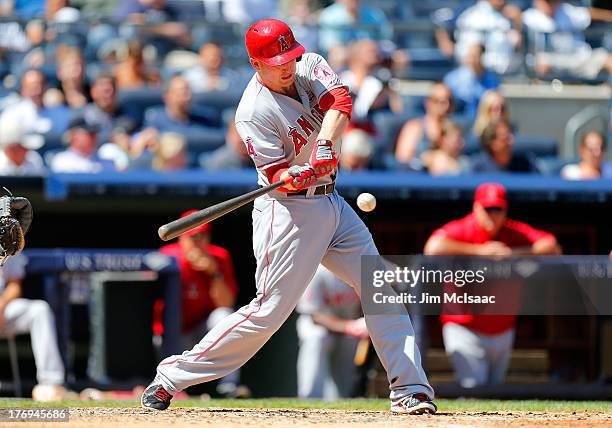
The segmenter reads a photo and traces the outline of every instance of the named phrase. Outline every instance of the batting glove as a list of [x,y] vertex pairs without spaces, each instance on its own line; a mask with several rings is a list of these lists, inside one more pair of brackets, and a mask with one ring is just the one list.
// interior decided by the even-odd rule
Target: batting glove
[[311,165],[306,164],[304,165],[295,165],[290,167],[287,172],[290,176],[287,180],[287,184],[291,184],[296,190],[302,190],[307,188],[316,182],[317,178],[315,172]]
[[333,144],[331,140],[318,140],[313,150],[311,157],[310,162],[316,174],[317,179],[323,177],[333,172],[338,165],[338,160],[334,151],[333,150]]

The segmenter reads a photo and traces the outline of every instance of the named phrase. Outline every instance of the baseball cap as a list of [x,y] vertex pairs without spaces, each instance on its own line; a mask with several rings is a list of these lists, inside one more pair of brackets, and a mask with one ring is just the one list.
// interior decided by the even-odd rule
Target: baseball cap
[[[199,233],[206,232],[210,232],[212,226],[208,223],[199,226],[183,234],[183,236],[185,236],[189,237]],[[181,216],[181,218],[183,218],[199,211],[194,209],[184,212]]]
[[67,130],[82,129],[92,133],[99,133],[99,128],[97,125],[89,123],[84,117],[80,116],[76,116],[70,120]]
[[29,124],[25,123],[22,117],[16,111],[5,111],[0,117],[0,147],[5,147],[14,144],[18,144],[29,150],[36,150],[42,147],[45,142],[42,136],[31,131]]
[[484,183],[479,185],[475,192],[474,201],[480,203],[485,208],[491,208],[493,207],[506,209],[508,206],[506,195],[506,190],[504,186],[497,183]]

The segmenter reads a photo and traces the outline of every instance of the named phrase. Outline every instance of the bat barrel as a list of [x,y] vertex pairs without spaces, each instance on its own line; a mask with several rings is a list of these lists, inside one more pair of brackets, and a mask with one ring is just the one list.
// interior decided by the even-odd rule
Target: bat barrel
[[222,202],[166,224],[162,225],[158,230],[158,235],[163,241],[167,241],[177,237],[199,226],[210,222],[250,202],[258,197],[284,185],[284,182],[277,182],[242,195]]

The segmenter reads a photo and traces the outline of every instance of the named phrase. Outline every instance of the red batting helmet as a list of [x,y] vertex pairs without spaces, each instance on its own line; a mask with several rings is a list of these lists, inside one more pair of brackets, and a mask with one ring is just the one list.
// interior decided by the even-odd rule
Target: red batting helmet
[[305,48],[295,40],[293,33],[288,25],[279,20],[273,19],[265,19],[256,22],[250,26],[246,34],[245,41],[249,57],[263,62],[272,66],[276,66],[284,64],[300,56],[305,52]]

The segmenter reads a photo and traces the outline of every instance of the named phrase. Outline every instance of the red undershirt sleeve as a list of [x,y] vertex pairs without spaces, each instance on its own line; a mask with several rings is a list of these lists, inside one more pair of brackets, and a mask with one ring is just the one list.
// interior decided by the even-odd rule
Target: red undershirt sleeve
[[338,87],[333,89],[332,89],[324,94],[319,101],[319,105],[323,111],[327,111],[331,109],[343,112],[347,115],[350,120],[352,112],[352,100],[350,96],[346,87]]
[[[278,165],[271,166],[265,170],[266,176],[267,174],[268,182],[271,184],[279,181],[281,174],[289,168],[289,163],[285,162]],[[276,190],[283,192],[288,192],[290,191],[281,187]]]

